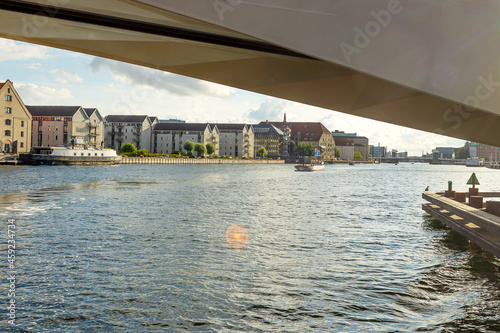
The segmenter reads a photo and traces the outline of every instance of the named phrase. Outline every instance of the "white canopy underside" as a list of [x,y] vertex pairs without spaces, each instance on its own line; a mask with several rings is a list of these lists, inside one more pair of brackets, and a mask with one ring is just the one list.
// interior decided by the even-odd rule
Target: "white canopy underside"
[[303,1],[281,0],[58,0],[2,1],[0,5],[0,36],[7,38],[86,53],[149,67],[346,113],[453,137],[500,146],[500,20],[500,0],[473,2],[467,0],[421,1],[376,0],[364,1],[340,0],[313,0]]

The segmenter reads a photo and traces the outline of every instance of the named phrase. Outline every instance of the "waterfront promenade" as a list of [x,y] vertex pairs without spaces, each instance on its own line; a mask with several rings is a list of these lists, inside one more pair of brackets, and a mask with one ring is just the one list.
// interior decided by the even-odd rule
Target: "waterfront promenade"
[[216,158],[211,159],[205,158],[196,159],[194,158],[143,158],[123,157],[121,161],[122,164],[283,164],[286,162],[283,160],[255,159],[226,159]]

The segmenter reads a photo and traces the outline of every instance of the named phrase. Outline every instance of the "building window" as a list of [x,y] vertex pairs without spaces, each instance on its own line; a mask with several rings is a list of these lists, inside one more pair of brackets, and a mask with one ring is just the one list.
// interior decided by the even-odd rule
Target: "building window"
[[24,121],[21,121],[21,127],[24,127]]
[[5,125],[11,125],[11,120],[10,119],[6,119],[5,121]]
[[24,142],[20,142],[20,147],[23,148],[24,146]]
[[20,133],[20,137],[24,137],[24,133],[22,130]]
[[6,113],[11,114],[12,113],[12,109],[10,107],[6,107],[5,110]]
[[11,93],[11,89],[9,87],[7,90],[8,93]]
[[55,138],[56,142],[58,139],[58,135],[56,135]]
[[10,130],[6,130],[5,132],[5,136],[11,136],[11,131]]
[[12,99],[11,95],[6,95],[6,101],[12,101]]

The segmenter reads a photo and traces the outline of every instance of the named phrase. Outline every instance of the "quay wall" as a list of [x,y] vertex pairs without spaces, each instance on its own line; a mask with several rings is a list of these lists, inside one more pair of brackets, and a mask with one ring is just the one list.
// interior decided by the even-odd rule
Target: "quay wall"
[[204,159],[182,158],[139,158],[123,157],[120,163],[125,164],[283,164],[286,162],[283,160],[271,160],[261,159],[263,160],[255,159]]

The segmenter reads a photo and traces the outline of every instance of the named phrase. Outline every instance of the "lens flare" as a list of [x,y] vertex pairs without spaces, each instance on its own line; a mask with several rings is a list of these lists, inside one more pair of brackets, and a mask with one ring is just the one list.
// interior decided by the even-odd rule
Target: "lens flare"
[[231,225],[226,231],[226,240],[229,245],[230,246],[234,248],[241,248],[245,246],[248,241],[249,236],[247,231],[246,228],[240,225]]

